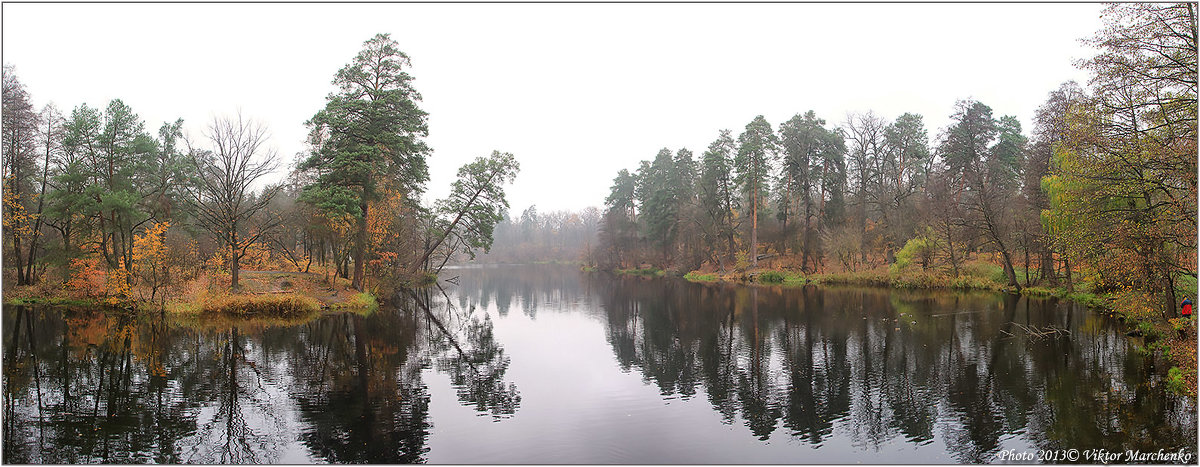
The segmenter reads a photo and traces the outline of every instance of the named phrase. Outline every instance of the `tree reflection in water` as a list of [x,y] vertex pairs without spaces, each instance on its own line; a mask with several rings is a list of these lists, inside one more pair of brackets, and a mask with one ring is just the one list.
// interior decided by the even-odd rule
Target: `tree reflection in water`
[[[556,442],[602,443],[619,457],[622,444],[647,440],[595,439],[593,427],[629,426],[628,411],[607,410],[614,394],[656,424],[697,406],[744,435],[712,449],[788,449],[844,453],[848,459],[887,459],[891,452],[921,449],[932,461],[993,462],[997,451],[1015,445],[1040,449],[1195,450],[1196,414],[1193,399],[1165,395],[1155,363],[1134,350],[1119,324],[1097,313],[1054,301],[987,293],[911,292],[845,288],[758,288],[579,273],[552,267],[462,269],[461,286],[402,295],[372,315],[328,314],[304,323],[272,323],[205,319],[195,323],[158,314],[140,315],[11,306],[3,312],[3,461],[13,463],[252,463],[273,462],[418,463],[429,459],[435,397],[450,398],[486,420],[520,419],[521,393],[507,375],[513,363],[502,344],[510,329],[528,332],[547,322],[564,323],[607,340],[578,346],[617,366],[590,368],[598,378],[585,382],[555,380],[554,374],[521,380],[530,394],[546,394],[548,384],[565,396],[587,383],[597,399],[569,401],[593,425],[583,426],[566,410],[547,422],[530,406],[526,420],[492,432],[530,441],[510,443],[527,454],[549,422],[577,427],[580,439],[567,432]],[[1071,335],[1037,340],[1018,333],[1018,325],[1071,329]],[[675,439],[701,438],[712,429],[662,423]],[[522,368],[536,368],[543,356],[511,341]],[[632,391],[620,385],[619,371],[633,373],[652,389],[648,405],[635,378]],[[423,379],[432,372],[445,374],[452,390],[437,394]],[[552,363],[570,365],[576,355],[559,352]],[[448,415],[445,427],[462,428],[462,420]],[[675,399],[689,402],[668,409],[657,404]]]
[[[967,463],[992,462],[1004,439],[1018,435],[1039,449],[1066,449],[1087,446],[1152,451],[1169,448],[1195,451],[1195,407],[1187,398],[1164,396],[1153,367],[1135,352],[1112,320],[1070,304],[1001,294],[914,293],[873,289],[759,288],[594,275],[582,279],[603,301],[611,349],[623,369],[635,368],[666,397],[690,397],[700,384],[725,423],[742,422],[756,438],[766,441],[782,434],[818,447],[834,436],[846,436],[858,449],[878,450],[895,440],[922,446],[940,438],[953,459]],[[1077,329],[1069,338],[1033,340],[1018,333],[1013,323]]]
[[501,420],[516,413],[521,399],[515,385],[503,380],[509,361],[493,333],[490,319],[436,303],[429,291],[401,298],[398,307],[386,307],[368,317],[351,314],[328,315],[298,326],[216,320],[183,325],[161,314],[136,316],[95,311],[8,307],[4,308],[4,461],[15,463],[267,463],[298,458],[315,461],[357,463],[423,463],[428,450],[430,396],[421,372],[431,367],[450,376],[462,403]]

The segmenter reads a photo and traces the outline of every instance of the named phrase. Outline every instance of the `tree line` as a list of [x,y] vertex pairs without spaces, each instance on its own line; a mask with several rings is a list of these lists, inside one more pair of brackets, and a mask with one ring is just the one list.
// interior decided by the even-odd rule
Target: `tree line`
[[514,179],[520,167],[513,155],[497,151],[461,166],[449,196],[426,206],[419,201],[428,181],[427,116],[409,73],[410,59],[386,33],[369,39],[355,58],[336,73],[325,105],[308,122],[307,148],[297,156],[284,182],[267,184],[264,179],[281,167],[280,155],[268,147],[269,133],[264,125],[241,115],[215,118],[197,139],[184,135],[182,119],[162,124],[156,134],[147,131],[145,122],[124,102],[116,98],[100,109],[81,104],[65,114],[50,104],[37,111],[11,64],[3,70],[3,251],[5,282],[20,286],[50,282],[117,303],[139,299],[162,300],[165,292],[206,272],[227,278],[230,289],[238,289],[239,270],[246,266],[314,272],[350,279],[353,288],[365,291],[370,277],[376,282],[409,280],[439,269],[451,257],[490,248],[493,228],[508,211],[503,187]]
[[868,270],[887,266],[893,271],[918,268],[958,276],[966,260],[988,252],[1003,269],[1006,284],[1014,289],[1034,285],[1064,286],[1069,290],[1084,279],[1098,292],[1122,292],[1126,304],[1166,312],[1175,307],[1180,278],[1196,279],[1197,172],[1196,143],[1196,4],[1115,4],[1103,10],[1104,28],[1088,41],[1100,54],[1079,64],[1092,74],[1087,89],[1071,81],[1052,91],[1037,110],[1031,135],[1025,135],[1017,117],[994,115],[990,106],[973,99],[959,100],[952,110],[950,124],[932,139],[921,115],[906,113],[891,120],[871,112],[852,114],[835,126],[810,111],[797,114],[774,127],[762,115],[752,119],[739,134],[724,129],[702,153],[664,148],[633,170],[621,170],[613,180],[601,224],[596,262],[607,268],[650,266],[688,271],[705,268],[721,271],[754,269],[765,258],[787,257],[786,265],[806,273]]

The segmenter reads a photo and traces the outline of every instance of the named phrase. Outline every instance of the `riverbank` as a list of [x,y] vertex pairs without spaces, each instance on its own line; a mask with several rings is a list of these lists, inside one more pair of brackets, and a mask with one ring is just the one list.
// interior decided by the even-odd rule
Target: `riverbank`
[[[1001,267],[982,261],[963,264],[957,277],[937,272],[913,271],[896,272],[884,267],[863,271],[804,275],[796,271],[765,268],[729,273],[691,271],[681,276],[688,281],[702,283],[730,283],[754,286],[801,287],[809,285],[824,286],[834,285],[878,287],[912,290],[927,290],[992,291],[1018,294],[1039,298],[1053,298],[1073,302],[1115,317],[1128,327],[1130,337],[1140,338],[1139,350],[1165,359],[1170,364],[1166,385],[1172,391],[1195,397],[1197,393],[1197,330],[1195,320],[1176,318],[1164,320],[1157,312],[1150,297],[1130,295],[1095,294],[1089,283],[1080,280],[1070,292],[1064,287],[1046,287],[1034,286],[1017,289],[1007,286]],[[613,270],[615,274],[644,277],[679,276],[677,272],[648,268]],[[1184,290],[1195,285],[1182,284]]]
[[157,292],[154,299],[142,296],[116,298],[70,290],[64,286],[51,284],[6,288],[4,292],[4,303],[12,305],[42,305],[105,308],[122,310],[163,311],[174,314],[202,316],[219,315],[230,318],[276,318],[292,320],[316,315],[323,311],[346,311],[369,315],[379,308],[377,297],[368,291],[360,292],[350,288],[350,280],[327,277],[320,274],[277,271],[241,271],[238,292],[228,292],[228,276],[223,274],[204,275],[176,286],[164,288],[165,300]]

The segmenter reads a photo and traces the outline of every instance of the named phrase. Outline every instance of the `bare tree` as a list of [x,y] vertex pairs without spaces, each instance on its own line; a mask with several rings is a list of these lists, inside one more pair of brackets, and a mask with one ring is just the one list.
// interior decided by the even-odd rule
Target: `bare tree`
[[268,138],[267,130],[256,122],[245,120],[239,112],[236,118],[215,118],[204,135],[211,145],[211,150],[195,149],[188,142],[190,158],[196,170],[196,182],[190,191],[201,225],[216,237],[223,248],[228,249],[231,275],[231,290],[238,290],[239,262],[250,246],[279,223],[279,216],[258,216],[281,189],[282,185],[267,186],[259,193],[254,193],[252,186],[258,179],[274,171],[278,166],[277,152],[264,146]]

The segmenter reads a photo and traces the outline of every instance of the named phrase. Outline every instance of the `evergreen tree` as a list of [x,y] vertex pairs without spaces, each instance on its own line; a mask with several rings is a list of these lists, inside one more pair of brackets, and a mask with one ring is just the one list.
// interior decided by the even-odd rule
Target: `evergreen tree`
[[750,207],[751,227],[749,257],[751,267],[757,267],[758,245],[758,219],[761,206],[768,193],[768,185],[772,170],[772,162],[776,155],[778,140],[770,125],[760,114],[751,121],[738,139],[739,146],[734,165],[737,183]]
[[387,34],[379,34],[364,43],[363,49],[349,64],[338,71],[333,81],[339,91],[329,95],[325,107],[308,122],[313,153],[301,164],[301,169],[316,170],[319,174],[315,182],[306,188],[303,199],[325,210],[347,215],[354,219],[354,267],[352,286],[362,291],[364,270],[368,252],[367,225],[369,203],[379,198],[382,185],[398,188],[410,199],[418,199],[429,177],[426,158],[430,151],[422,139],[428,135],[427,114],[416,105],[422,98],[411,85],[413,78],[405,69],[411,65],[409,58]]

